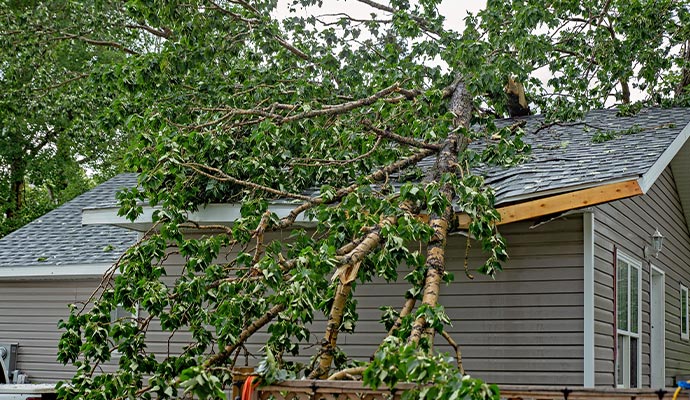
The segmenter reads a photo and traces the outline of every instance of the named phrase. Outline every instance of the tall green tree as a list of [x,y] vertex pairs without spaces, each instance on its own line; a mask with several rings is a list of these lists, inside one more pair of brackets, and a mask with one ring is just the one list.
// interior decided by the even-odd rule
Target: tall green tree
[[[121,9],[121,18],[155,41],[128,55],[99,70],[105,93],[113,97],[112,113],[120,118],[102,119],[119,131],[138,135],[126,162],[140,172],[139,187],[120,194],[121,214],[133,219],[141,213],[140,201],[161,208],[153,217],[155,226],[117,265],[120,275],[108,274],[91,305],[73,308],[60,344],[60,360],[79,366],[74,379],[60,390],[64,398],[171,398],[183,390],[203,398],[222,396],[221,387],[230,384],[235,357],[249,337],[266,326],[269,333],[261,372],[266,382],[294,375],[322,378],[360,373],[371,386],[407,381],[432,384],[414,395],[426,398],[496,397],[495,389],[463,376],[456,366],[433,352],[433,337],[449,321],[438,301],[441,281],[453,279],[444,269],[447,233],[459,228],[452,204],[470,216],[469,233],[479,240],[488,257],[480,271],[493,276],[506,258],[505,243],[497,230],[492,191],[471,170],[478,163],[510,163],[524,149],[519,122],[498,130],[492,122],[509,111],[504,88],[509,78],[525,84],[533,109],[546,114],[548,121],[573,118],[593,107],[630,102],[632,91],[644,91],[650,104],[683,104],[686,94],[688,3],[676,1],[489,1],[485,10],[466,18],[463,32],[446,29],[436,0],[347,1],[372,11],[368,18],[326,14],[319,0],[293,0],[286,5],[288,16],[278,20],[275,0],[131,1]],[[337,346],[339,334],[356,330],[355,282],[365,284],[375,278],[397,280],[403,264],[412,271],[404,277],[410,284],[401,309],[384,314],[388,336],[370,364],[345,364]],[[172,335],[190,331],[195,342],[178,355],[153,355],[146,350],[146,337],[153,322]],[[187,220],[188,212],[218,201],[241,205],[241,215],[229,227],[197,225]],[[289,355],[300,351],[297,342],[315,334],[324,335],[308,366],[291,363]],[[169,252],[178,252],[187,263],[172,285],[164,277],[175,274],[165,263]],[[141,319],[109,321],[116,306],[141,307]],[[116,373],[93,374],[115,349],[121,354]],[[488,135],[501,139],[484,150],[469,150],[468,141]],[[310,324],[319,313],[329,320],[325,332],[310,332]],[[287,216],[276,215],[273,202],[278,199],[295,206]],[[294,223],[302,215],[315,221],[311,230]],[[274,231],[292,231],[289,240],[275,239]],[[81,46],[100,39],[90,36],[74,41]],[[546,84],[538,76],[545,68],[553,74]],[[424,159],[434,161],[426,170],[415,168]],[[310,6],[310,15],[299,10]]]
[[124,137],[114,124],[103,123],[108,119],[113,95],[108,91],[99,68],[122,62],[130,50],[121,43],[143,43],[136,31],[111,28],[125,25],[121,6],[114,2],[86,2],[2,0],[0,6],[0,132],[0,237],[89,188],[92,184],[86,173],[109,176],[121,155]]

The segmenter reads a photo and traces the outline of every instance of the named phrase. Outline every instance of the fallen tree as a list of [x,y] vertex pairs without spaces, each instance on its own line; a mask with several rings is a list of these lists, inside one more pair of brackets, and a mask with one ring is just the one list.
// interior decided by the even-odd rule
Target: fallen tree
[[[130,167],[140,172],[139,187],[120,193],[121,214],[133,220],[141,214],[142,203],[160,208],[154,215],[154,228],[123,256],[87,305],[74,307],[71,317],[62,324],[59,360],[79,367],[70,385],[60,388],[65,398],[173,398],[181,390],[201,398],[222,397],[245,344],[256,332],[268,332],[260,373],[265,383],[293,376],[327,379],[361,376],[369,386],[392,385],[402,381],[430,384],[414,394],[424,398],[497,397],[496,389],[464,375],[459,344],[443,331],[448,319],[439,300],[442,282],[454,279],[445,271],[447,235],[460,228],[458,214],[470,218],[465,234],[480,243],[487,257],[479,272],[494,276],[507,256],[505,242],[497,230],[492,191],[476,173],[476,165],[518,163],[525,153],[520,122],[494,124],[512,106],[503,86],[518,81],[531,91],[534,108],[546,113],[548,121],[571,118],[614,97],[629,103],[629,82],[645,85],[653,101],[669,101],[668,89],[680,72],[654,62],[686,37],[680,27],[687,16],[686,6],[669,4],[664,12],[619,8],[617,3],[545,6],[540,2],[491,2],[479,16],[468,16],[463,33],[445,28],[436,1],[380,3],[358,0],[375,13],[363,19],[345,14],[301,15],[289,11],[299,6],[315,7],[318,1],[295,1],[286,6],[288,16],[278,20],[275,1],[229,1],[182,2],[134,2],[122,10],[132,22],[129,27],[161,39],[149,51],[133,54],[104,75],[117,80],[113,90],[126,117],[120,128],[138,135],[128,156]],[[396,281],[403,266],[410,271],[404,279],[410,284],[400,309],[383,317],[387,336],[369,363],[355,363],[340,355],[339,333],[356,331],[355,286],[377,279]],[[187,332],[194,341],[179,354],[149,354],[145,343],[153,322],[172,337]],[[241,216],[228,225],[204,225],[188,221],[187,214],[210,203],[236,203]],[[454,347],[455,359],[433,352],[437,332]],[[116,306],[141,310],[140,319],[109,320]],[[630,20],[670,18],[656,30],[630,27]],[[297,364],[290,357],[306,350],[299,343],[313,342],[311,363]],[[116,373],[97,373],[116,350],[121,355]],[[546,65],[559,74],[545,86],[533,73]],[[165,262],[172,253],[184,259],[184,269],[174,274]],[[312,321],[320,315],[327,320],[325,332],[311,332]],[[663,33],[675,36],[671,43],[649,39]],[[517,93],[523,112],[529,112],[524,93]],[[625,57],[612,50],[625,42]],[[284,216],[275,212],[277,206],[291,208]]]

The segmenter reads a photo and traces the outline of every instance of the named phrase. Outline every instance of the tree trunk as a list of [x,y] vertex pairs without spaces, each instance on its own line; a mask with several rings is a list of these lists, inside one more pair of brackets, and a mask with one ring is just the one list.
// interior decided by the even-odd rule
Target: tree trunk
[[679,97],[686,93],[687,88],[690,84],[690,41],[686,41],[683,45],[683,55],[684,63],[681,73],[681,79],[676,88],[676,97]]
[[12,161],[10,168],[10,202],[9,206],[6,210],[6,214],[8,218],[13,218],[20,212],[24,204],[24,198],[26,166],[22,159],[16,159]]
[[338,334],[342,320],[347,301],[351,292],[351,283],[345,284],[339,283],[331,309],[325,335],[322,344],[318,360],[318,364],[314,370],[310,373],[309,378],[313,379],[317,378],[324,379],[327,377],[333,358],[333,353],[336,347]]
[[[445,248],[448,229],[448,222],[452,215],[452,208],[449,206],[444,214],[433,219],[430,223],[434,230],[434,234],[427,247],[427,257],[425,265],[427,269],[423,291],[422,304],[431,307],[436,307],[440,293],[440,287],[445,269]],[[413,325],[409,341],[415,343],[419,342],[427,326],[426,321],[424,317],[419,317]]]
[[360,264],[365,257],[378,246],[381,240],[380,232],[381,228],[384,224],[393,224],[396,220],[392,217],[388,217],[375,227],[366,236],[356,247],[346,255],[341,258],[342,264],[335,273],[334,277],[340,280],[330,312],[326,330],[318,355],[317,361],[317,365],[309,375],[309,379],[326,379],[333,359],[333,353],[336,347],[338,335],[342,321],[346,304],[351,292],[351,284],[356,277]]
[[[472,100],[462,79],[457,79],[454,93],[451,99],[450,108],[455,115],[454,123],[456,128],[445,141],[436,162],[434,179],[439,180],[445,173],[455,173],[458,166],[458,154],[466,148],[468,142],[463,130],[469,129],[472,109]],[[445,251],[447,235],[453,215],[453,208],[450,204],[441,215],[430,215],[430,224],[434,233],[427,246],[426,273],[423,291],[422,304],[432,308],[437,305],[440,292],[440,287],[445,269]],[[410,343],[418,343],[427,329],[427,322],[423,316],[414,321],[409,340]],[[450,185],[446,185],[442,191],[447,200],[451,203],[455,196],[454,190]],[[429,331],[429,347],[433,344],[433,331]]]
[[630,96],[631,96],[629,84],[627,80],[625,79],[621,79],[620,82],[622,90],[622,100],[623,104],[629,104],[631,101]]

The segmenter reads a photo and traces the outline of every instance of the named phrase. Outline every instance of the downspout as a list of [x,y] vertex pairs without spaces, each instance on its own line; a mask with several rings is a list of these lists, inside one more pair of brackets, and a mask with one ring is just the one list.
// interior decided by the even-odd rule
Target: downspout
[[595,387],[595,350],[594,317],[594,218],[592,210],[588,210],[583,213],[584,237],[583,236],[584,247],[583,251],[584,257],[584,303],[583,301],[584,309],[584,345],[583,386],[587,388],[591,388]]

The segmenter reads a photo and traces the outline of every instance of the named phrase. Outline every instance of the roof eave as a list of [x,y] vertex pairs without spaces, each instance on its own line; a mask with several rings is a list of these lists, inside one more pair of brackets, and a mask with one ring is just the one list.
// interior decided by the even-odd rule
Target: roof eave
[[0,267],[0,281],[33,280],[49,280],[62,279],[69,280],[92,279],[101,278],[106,271],[114,265],[111,263],[97,263],[93,264],[53,265],[55,264],[36,266],[37,265],[25,266],[4,266]]
[[[144,206],[143,211],[135,221],[131,221],[118,215],[119,207],[114,207],[94,208],[84,209],[82,213],[82,225],[96,225],[101,224],[117,226],[141,232],[147,232],[153,225],[152,220],[153,214],[159,207]],[[228,203],[226,204],[209,204],[194,212],[189,212],[187,216],[189,220],[197,223],[201,225],[218,225],[229,226],[236,220],[241,217],[240,209],[242,205],[234,203]],[[275,213],[280,218],[287,217],[296,206],[295,204],[278,203],[270,206],[271,211]],[[308,219],[304,214],[300,214],[295,220],[296,226],[314,225],[314,222]]]
[[[498,206],[497,210],[501,216],[500,225],[547,216],[571,210],[579,209],[643,194],[637,179],[633,178],[626,181],[616,182],[605,182],[598,185],[574,190],[568,192],[534,199],[504,206]],[[459,227],[464,228],[469,227],[470,219],[467,214],[459,213],[458,218]]]
[[661,155],[651,167],[638,179],[638,183],[643,193],[646,193],[653,185],[659,177],[669,165],[683,147],[690,137],[690,123],[688,123],[681,131],[671,144]]

